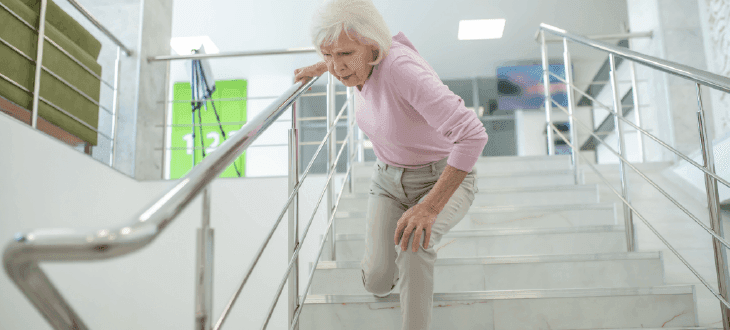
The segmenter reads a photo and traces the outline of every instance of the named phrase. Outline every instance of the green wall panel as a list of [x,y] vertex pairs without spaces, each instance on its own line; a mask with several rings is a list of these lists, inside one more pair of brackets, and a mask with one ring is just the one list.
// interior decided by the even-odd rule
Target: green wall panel
[[[173,106],[172,121],[173,125],[185,124],[189,126],[172,126],[170,169],[170,179],[178,179],[187,174],[192,168],[193,155],[191,150],[193,146],[201,148],[200,127],[195,126],[195,142],[192,141],[192,107],[191,102],[175,102]],[[212,152],[226,140],[223,136],[210,100],[207,104],[207,112],[202,106],[200,115],[204,124],[216,124],[208,126],[203,126],[203,132],[206,156]],[[215,101],[215,106],[221,123],[234,122],[247,122],[246,107],[246,100],[237,100],[235,101]],[[247,98],[247,80],[228,80],[226,81],[216,81],[216,91],[212,94],[212,99]],[[174,83],[174,101],[190,101],[192,97],[191,82]],[[226,138],[231,138],[244,124],[230,125],[222,124]],[[245,175],[245,152],[234,162],[243,178]],[[219,177],[239,177],[232,163]],[[203,161],[202,150],[194,150],[196,165]],[[196,110],[195,117],[196,124],[201,124]],[[179,150],[174,150],[174,148],[186,148]]]

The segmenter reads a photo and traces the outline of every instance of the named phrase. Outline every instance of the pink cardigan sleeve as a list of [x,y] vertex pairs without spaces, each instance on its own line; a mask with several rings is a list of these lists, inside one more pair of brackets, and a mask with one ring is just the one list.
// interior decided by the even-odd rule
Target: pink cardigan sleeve
[[454,144],[449,157],[447,164],[460,170],[468,172],[472,170],[488,140],[488,136],[482,123],[474,112],[466,108],[462,99],[451,91],[440,79],[423,59],[415,59],[407,55],[401,55],[394,60],[390,70],[390,77],[385,81],[390,81],[394,90],[405,100],[425,119],[427,123]]

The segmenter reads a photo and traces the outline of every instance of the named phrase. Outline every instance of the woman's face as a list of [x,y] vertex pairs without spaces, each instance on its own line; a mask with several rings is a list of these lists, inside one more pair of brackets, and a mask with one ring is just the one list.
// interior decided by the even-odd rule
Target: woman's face
[[[372,71],[373,65],[367,64],[374,61],[377,52],[377,46],[367,45],[362,42],[358,41],[358,37],[351,33],[355,40],[350,40],[343,30],[343,31],[333,44],[320,47],[325,60],[329,73],[335,77],[348,87],[358,86],[361,90],[363,85],[368,78]],[[361,38],[362,41],[366,41]]]

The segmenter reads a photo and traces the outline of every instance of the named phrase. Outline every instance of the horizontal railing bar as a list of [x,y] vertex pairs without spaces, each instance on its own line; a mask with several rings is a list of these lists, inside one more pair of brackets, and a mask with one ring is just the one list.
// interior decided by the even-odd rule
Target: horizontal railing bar
[[[314,93],[308,93],[302,96],[307,97],[321,96],[325,96],[328,94],[325,92],[318,92]],[[344,92],[335,92],[335,95],[345,95],[348,93]]]
[[82,91],[68,82],[64,79],[59,76],[55,73],[48,69],[44,66],[42,66],[43,71],[44,70],[60,81],[64,84],[72,89],[97,106],[104,110],[111,115],[113,115],[113,113],[105,107]]
[[36,27],[35,27],[29,23],[24,19],[18,15],[4,4],[1,1],[0,3],[0,7],[2,7],[13,16],[31,29],[37,33],[37,31]]
[[[346,101],[335,120],[329,128],[319,147],[312,158],[301,178],[293,188],[291,193],[281,212],[268,235],[259,249],[253,261],[249,266],[245,276],[241,284],[229,301],[213,329],[216,330],[220,329],[223,323],[229,314],[232,307],[235,303],[253,271],[270,240],[276,230],[284,215],[288,210],[290,205],[306,178],[315,160],[319,154],[328,138],[336,129],[336,124],[344,112],[347,104]],[[306,84],[310,86],[316,79],[314,79]],[[316,76],[317,80],[321,76]]]
[[[347,143],[346,143],[341,146],[339,151],[328,171],[329,174],[318,200],[315,206],[314,206],[312,214],[301,239],[299,240],[300,244],[295,249],[290,260],[290,261],[278,288],[277,293],[270,306],[267,318],[261,329],[266,329],[272,314],[290,274],[295,261],[298,257],[300,251],[307,236],[309,230],[321,203],[323,198],[329,187],[329,185],[333,176],[336,172],[336,167]],[[348,133],[344,140],[347,141],[352,133],[352,130],[348,130]],[[343,184],[341,188],[342,190],[347,184]],[[330,217],[334,217],[334,211],[333,211]],[[337,202],[338,204],[340,199],[339,197]]]
[[[298,144],[303,145],[316,145],[316,142],[301,142]],[[345,141],[336,141],[336,144],[341,144],[345,143]]]
[[[728,308],[730,308],[730,303],[721,297],[716,291],[712,289],[707,281],[675,250],[641,214],[625,199],[593,165],[582,153],[578,153],[593,170],[616,195],[616,196],[620,198],[624,204],[630,208],[664,244],[676,255],[715,296]],[[574,147],[568,142],[566,137],[559,132],[555,126],[551,124],[552,127],[563,140],[572,148]],[[625,159],[624,162],[628,163]]]
[[[244,100],[265,99],[270,99],[278,97],[276,96],[262,96],[260,97],[249,97],[233,98],[211,99],[185,100],[171,100],[166,102],[171,103],[187,103],[198,102],[203,103],[201,102],[222,101],[240,101]],[[300,96],[300,98],[303,97],[322,96],[326,96],[326,93],[306,93]],[[335,95],[346,95],[346,92],[336,92]],[[164,99],[163,101],[158,101],[158,103],[165,103]]]
[[116,44],[125,52],[128,57],[132,55],[133,52],[128,48],[106,28],[92,15],[82,6],[75,0],[66,0],[70,3],[83,15],[94,25],[103,33]]
[[80,318],[39,266],[40,261],[86,261],[115,258],[137,251],[151,243],[199,194],[203,190],[227,168],[252,143],[279,117],[290,107],[297,98],[320,77],[316,76],[307,83],[295,83],[279,97],[241,129],[240,133],[227,140],[214,152],[204,159],[158,197],[154,199],[137,214],[133,222],[116,228],[90,231],[50,229],[44,229],[17,233],[4,250],[3,259],[5,271],[40,313],[53,324],[63,324],[65,328],[72,328],[74,324],[83,324]]
[[[694,166],[700,170],[716,179],[721,183],[730,188],[730,182],[720,177],[716,174],[712,173],[703,166],[694,161],[666,143],[662,141],[658,138],[647,131],[641,128],[627,119],[622,116],[619,116],[619,119],[633,127],[661,145],[674,153],[678,156]],[[612,109],[600,102],[594,99],[589,96],[593,101],[601,107],[608,111],[616,117],[616,112]],[[582,93],[581,91],[574,86],[570,86],[574,88],[573,89]],[[554,76],[564,82],[559,76]],[[551,101],[556,104],[554,100]]]
[[[346,184],[343,184],[341,188],[340,193],[336,202],[333,210],[330,216],[328,223],[325,233],[321,242],[317,257],[314,263],[316,265],[320,258],[329,233],[332,226],[335,215],[343,194]],[[305,289],[301,300],[298,304],[298,307],[294,316],[294,321],[289,330],[293,330],[298,322],[300,314],[302,310],[312,282],[314,274],[317,269],[318,268],[313,266],[308,279],[308,283]],[[345,178],[343,182],[346,182],[348,177],[352,176],[354,174],[352,172],[353,166],[348,166],[348,169],[345,175]],[[352,164],[352,160],[355,158],[355,154],[351,159],[350,164]]]
[[[131,56],[132,52],[122,44],[107,30],[102,26],[98,22],[98,21],[74,0],[67,0],[74,6],[95,25],[105,34],[120,47],[126,52],[128,56]],[[0,6],[1,6],[12,15],[27,26],[33,31],[37,34],[38,32],[36,28],[14,12],[4,4],[0,2]],[[46,37],[44,39],[47,41],[52,42],[51,40]],[[67,55],[69,54],[64,51]],[[69,57],[73,58],[72,56]]]
[[[204,148],[202,147],[196,147],[192,148],[184,147],[177,147],[163,148],[160,147],[152,149],[157,151],[164,150],[176,150],[180,151],[185,150],[201,150]],[[269,144],[255,145],[253,144],[249,146],[249,148],[266,147],[273,147],[288,146],[288,144]],[[206,150],[210,149],[210,147],[205,147]],[[213,149],[211,152],[214,151]]]
[[[46,36],[44,36],[46,41],[50,43],[62,52],[79,65],[84,69],[90,74],[109,87],[113,89],[113,86],[104,80],[98,75],[74,57],[59,45],[50,39]],[[0,38],[0,42],[10,48],[17,53],[22,56],[35,65],[36,61],[32,58],[2,38]],[[47,71],[51,71],[44,66],[41,67]]]
[[[662,189],[642,172],[612,148],[609,146],[595,134],[590,133],[595,137],[612,153],[618,157],[627,165],[635,171],[650,184],[666,197],[679,208],[704,229],[728,248],[730,248],[730,243],[723,238],[717,235],[712,229],[708,227],[689,211]],[[591,130],[588,126],[574,118],[574,122],[576,122],[587,130]],[[564,109],[560,104],[556,104],[559,108]]]
[[[39,96],[40,100],[56,109],[66,115],[97,133],[105,137],[110,140],[114,140],[105,134],[100,132],[95,128],[91,126],[77,117],[71,114],[54,104],[50,102],[44,98]],[[4,75],[0,73],[0,77],[16,86],[17,87],[28,93],[32,93],[31,91]]]
[[[176,124],[166,125],[158,124],[153,126],[158,128],[163,127],[187,127],[210,126],[218,126],[218,123],[203,123],[201,124]],[[485,116],[477,117],[481,120],[489,121],[510,120],[514,119],[514,115],[501,115],[497,116]],[[309,121],[324,121],[328,118],[325,116],[321,116],[319,117],[302,117],[296,119],[300,122]],[[242,121],[240,122],[223,122],[219,125],[242,125],[246,123],[246,121]],[[275,122],[291,122],[291,119],[287,119],[285,120],[278,120]],[[347,119],[347,115],[346,115],[341,119]]]
[[[574,82],[575,85],[601,85],[608,84],[611,82],[609,81],[593,81],[591,82]],[[619,80],[616,82],[621,83],[630,84],[633,82],[630,80]],[[637,82],[647,82],[647,80],[639,79],[638,78]]]
[[[587,38],[594,40],[614,40],[619,39],[642,38],[653,38],[653,31],[649,31],[647,32],[639,32],[627,33],[615,34],[599,35],[587,36]],[[564,41],[561,39],[556,39],[546,38],[545,41],[547,43],[560,43]],[[538,42],[539,34],[539,29],[535,35],[534,40]]]
[[[237,101],[249,100],[260,99],[274,99],[279,96],[263,96],[261,97],[251,97],[231,98],[209,99],[187,100],[171,100],[166,103],[191,103],[196,102],[200,103],[207,102],[214,102]],[[163,104],[167,102],[163,100],[156,102],[159,104]]]
[[31,91],[13,80],[6,76],[1,73],[0,72],[0,77],[26,92],[32,94],[32,91]]
[[601,50],[664,72],[679,76],[710,87],[726,92],[730,92],[730,78],[708,72],[674,62],[661,59],[636,52],[629,49],[615,46],[601,41],[589,39],[543,23],[541,23],[539,29],[590,47]]
[[74,57],[67,51],[59,45],[54,41],[50,39],[46,36],[44,36],[45,40],[52,44],[53,45],[62,52],[83,68],[90,74],[109,87],[109,88],[114,89],[113,85],[105,80],[99,75],[97,74],[89,68],[84,64]]
[[[164,150],[190,150],[192,149],[197,150],[201,150],[204,148],[200,147],[189,148],[187,147],[180,147],[160,148],[158,147],[153,149],[157,151]],[[271,147],[288,146],[288,144],[269,144],[255,145],[253,144],[249,146],[249,148],[262,147]],[[314,141],[310,141],[312,142],[300,142],[299,145],[317,145],[321,144]],[[342,144],[345,142],[343,141],[337,141],[337,144]],[[205,148],[206,150],[210,148]]]
[[45,103],[51,106],[57,110],[70,117],[88,128],[112,141],[113,141],[113,139],[105,134],[100,132],[98,129],[93,127],[77,117],[69,113],[65,110],[61,108],[49,101],[44,98],[39,96],[39,99]]
[[316,51],[314,47],[305,47],[301,48],[293,48],[276,50],[260,51],[236,52],[232,52],[213,54],[202,54],[180,55],[171,55],[148,57],[147,62],[160,61],[166,61],[178,60],[197,59],[195,60],[204,59],[221,58],[230,57],[238,57],[251,56],[272,55],[293,54],[306,53],[315,53]]

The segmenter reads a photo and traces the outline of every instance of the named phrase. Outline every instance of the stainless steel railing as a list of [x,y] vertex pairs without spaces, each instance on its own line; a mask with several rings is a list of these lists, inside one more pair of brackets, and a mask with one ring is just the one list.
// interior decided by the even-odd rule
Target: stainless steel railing
[[316,77],[305,84],[297,83],[290,88],[262,112],[242,127],[240,132],[226,141],[163,194],[152,202],[135,216],[135,221],[115,228],[96,230],[92,232],[84,232],[68,229],[36,230],[15,235],[15,239],[6,246],[3,256],[3,261],[6,272],[50,324],[57,329],[87,329],[80,318],[56,289],[38,265],[43,261],[68,261],[108,259],[128,254],[146,246],[159,236],[164,228],[213,180],[217,177],[307,89],[320,77]]
[[[577,174],[579,156],[583,159],[622,201],[624,212],[627,246],[628,251],[636,251],[633,218],[634,214],[688,267],[721,303],[722,323],[725,330],[730,330],[730,304],[728,300],[728,276],[726,248],[730,248],[730,243],[724,237],[720,214],[717,181],[729,187],[730,182],[719,177],[715,172],[712,146],[707,133],[705,116],[701,96],[701,85],[705,85],[724,92],[730,92],[730,79],[725,77],[677,63],[657,58],[577,35],[543,23],[538,30],[542,43],[542,56],[545,93],[546,126],[548,134],[548,146],[554,146],[552,135],[553,130],[571,149],[573,168]],[[640,122],[634,123],[624,117],[619,95],[615,59],[616,55],[629,60],[632,84],[634,111],[638,111],[638,91],[634,62],[696,82],[698,106],[698,126],[704,165],[700,165],[640,127]],[[713,237],[713,244],[718,283],[718,291],[714,290],[709,284],[676,250],[631,204],[629,193],[629,184],[626,173],[626,166],[628,166],[688,215]],[[627,160],[624,140],[623,123],[630,125],[643,135],[650,138],[704,172],[711,228],[707,226],[636,167]],[[568,40],[608,53],[612,93],[613,109],[605,105],[578,89],[571,80],[571,60],[568,45]],[[616,134],[618,138],[618,152],[607,145],[604,140],[589,127],[575,118],[573,109],[575,102],[573,91],[577,91],[593,101],[600,108],[607,110],[614,117]],[[606,178],[579,151],[576,122],[618,158],[622,192],[617,191]],[[547,52],[545,32],[562,37],[564,51],[565,79],[549,71],[547,61]],[[550,75],[568,85],[568,109],[552,100],[549,90],[549,79]],[[562,134],[551,120],[551,104],[553,104],[567,114],[570,121],[570,139]],[[554,155],[554,147],[548,150],[549,155]]]
[[[111,141],[111,147],[110,166],[114,166],[114,151],[116,143],[116,126],[119,104],[119,81],[121,66],[121,51],[125,52],[127,56],[132,56],[133,51],[127,47],[82,6],[75,0],[66,0],[105,35],[117,45],[117,57],[115,63],[114,83],[110,83],[104,80],[92,70],[77,59],[61,46],[46,36],[45,31],[47,4],[47,0],[41,0],[39,27],[36,28],[4,4],[0,3],[1,7],[22,23],[38,34],[37,51],[35,59],[13,46],[8,42],[0,38],[0,42],[27,59],[35,65],[34,86],[32,92],[7,76],[0,74],[0,77],[28,93],[32,93],[33,99],[31,113],[31,127],[37,129],[39,101],[42,101],[57,110]],[[56,78],[62,83],[75,91],[112,116],[112,136],[107,135],[53,103],[39,95],[42,70]],[[113,89],[113,104],[111,111],[96,101],[43,65],[44,41],[48,41],[52,45],[105,85]]]

